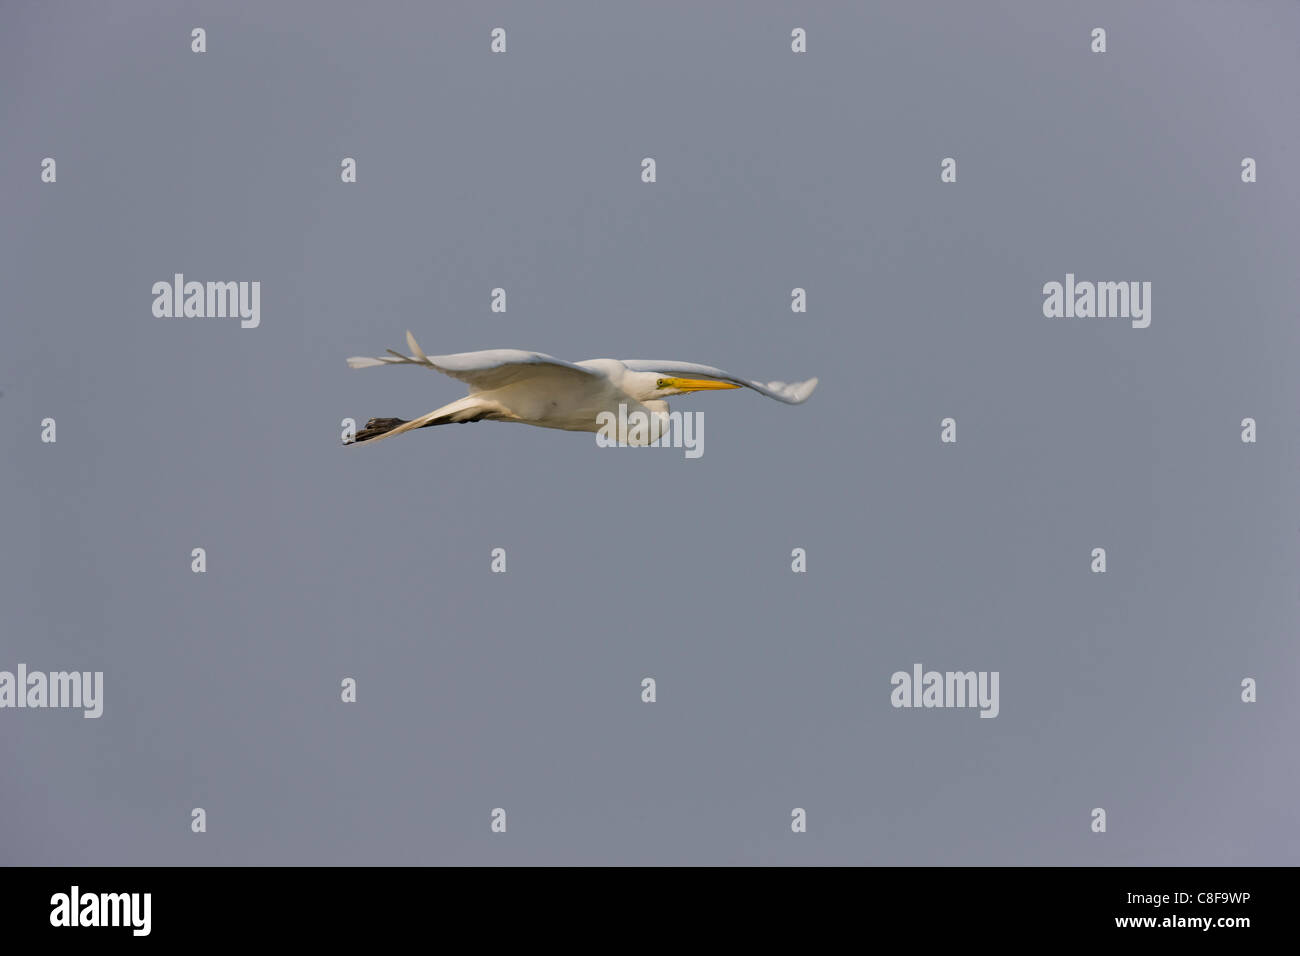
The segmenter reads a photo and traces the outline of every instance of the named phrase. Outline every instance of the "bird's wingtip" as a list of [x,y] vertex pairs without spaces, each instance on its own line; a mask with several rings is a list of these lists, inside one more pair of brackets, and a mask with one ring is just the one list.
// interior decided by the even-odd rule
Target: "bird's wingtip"
[[815,376],[792,387],[793,396],[798,404],[807,400],[811,395],[819,383],[819,379]]

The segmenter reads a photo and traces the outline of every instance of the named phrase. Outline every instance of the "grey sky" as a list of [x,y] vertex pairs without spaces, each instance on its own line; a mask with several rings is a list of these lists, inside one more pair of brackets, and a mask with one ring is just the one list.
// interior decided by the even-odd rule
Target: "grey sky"
[[[1279,864],[1300,862],[1297,756],[1297,247],[1297,8],[1293,3],[909,4],[303,4],[8,4],[0,15],[0,289],[0,498],[6,505],[0,560],[0,668],[104,670],[104,714],[0,710],[0,864],[511,863]],[[820,377],[818,393],[798,408],[737,391],[677,400],[673,408],[705,412],[705,452],[597,448],[593,436],[495,424],[429,429],[369,447],[340,447],[340,419],[420,415],[463,393],[458,382],[415,368],[348,370],[343,359],[401,347],[408,327],[429,353],[516,346],[561,356],[698,360],[762,380]],[[1001,714],[891,708],[889,677],[913,664],[1001,672]],[[194,280],[260,280],[262,324],[153,318],[150,286],[179,272]],[[1041,287],[1070,273],[1082,279],[1151,281],[1153,324],[1043,318]],[[508,29],[508,53],[488,53],[491,27]],[[341,157],[358,159],[358,184],[339,183]],[[488,832],[492,807],[508,810],[508,834]],[[1088,52],[1092,27],[1108,29],[1108,53]],[[1241,157],[1258,160],[1260,182],[1240,183]],[[938,442],[943,417],[958,419],[957,445]],[[808,809],[808,833],[790,833],[790,808]],[[189,52],[191,27],[207,28],[208,53]],[[808,29],[809,53],[790,53],[792,27]],[[1245,676],[1260,680],[1258,704],[1238,700]],[[958,159],[958,183],[938,182],[944,156]],[[808,549],[808,573],[790,573],[791,548]],[[208,833],[190,833],[190,808],[207,809]],[[1259,421],[1258,444],[1238,440],[1244,416]],[[493,547],[507,548],[508,573],[488,572]],[[357,704],[339,702],[343,676],[358,679]],[[487,310],[495,286],[508,289],[508,313]],[[808,289],[808,314],[789,311],[794,286]],[[657,159],[658,183],[640,183],[642,157]],[[1108,833],[1088,832],[1095,806],[1108,810]],[[58,420],[57,444],[39,442],[42,418]],[[58,160],[58,183],[39,182],[44,156]],[[1109,552],[1105,576],[1087,570],[1097,546]],[[202,546],[209,571],[190,573],[190,549]],[[644,676],[658,680],[658,702],[640,702]]]

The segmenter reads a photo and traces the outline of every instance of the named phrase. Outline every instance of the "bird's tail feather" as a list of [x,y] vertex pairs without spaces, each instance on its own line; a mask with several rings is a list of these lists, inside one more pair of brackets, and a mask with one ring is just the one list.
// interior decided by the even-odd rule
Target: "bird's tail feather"
[[357,356],[346,358],[348,366],[355,369],[397,364],[413,364],[436,368],[415,340],[412,334],[408,329],[407,336],[407,343],[414,356],[407,356],[391,348],[386,350],[390,355],[379,357],[369,357]]

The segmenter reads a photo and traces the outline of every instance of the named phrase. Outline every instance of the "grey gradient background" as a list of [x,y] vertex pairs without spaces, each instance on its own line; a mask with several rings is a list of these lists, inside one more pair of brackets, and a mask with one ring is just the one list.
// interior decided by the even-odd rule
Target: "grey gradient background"
[[[0,711],[0,864],[501,863],[1279,864],[1300,862],[1297,755],[1297,299],[1300,7],[1293,3],[452,4],[6,3],[0,33],[0,456],[0,668],[104,670],[106,712]],[[461,394],[460,383],[416,369],[347,370],[344,358],[400,346],[409,327],[430,353],[517,346],[569,357],[671,358],[707,362],[758,378],[822,378],[808,404],[790,408],[745,391],[678,400],[674,408],[705,411],[705,452],[597,449],[592,436],[496,424],[430,430],[367,448],[340,447],[340,419],[419,415]],[[889,675],[913,664],[1001,672],[1001,715],[891,709]],[[261,280],[263,324],[153,318],[151,285],[177,271],[194,280]],[[1069,271],[1083,279],[1152,281],[1153,324],[1043,318],[1041,288]],[[1091,27],[1108,28],[1110,53],[1088,53]],[[940,418],[958,418],[958,445],[939,444]],[[490,28],[508,29],[509,53],[488,53]],[[939,184],[942,157],[958,158],[959,183]],[[789,52],[791,27],[808,29],[810,53]],[[1238,701],[1243,676],[1260,680],[1258,704]],[[359,183],[339,183],[341,157],[358,159]],[[1259,420],[1259,444],[1238,441],[1243,416]],[[489,574],[491,548],[508,549],[508,574]],[[639,183],[641,157],[657,158],[659,183]],[[190,53],[189,29],[207,28],[209,53]],[[359,703],[338,701],[343,676],[358,678]],[[1091,807],[1108,809],[1109,833],[1089,832]],[[1108,548],[1109,573],[1088,572],[1094,546]],[[789,312],[793,286],[808,288],[809,313]],[[38,181],[43,156],[58,160],[58,185]],[[488,312],[492,287],[508,289],[509,312]],[[809,833],[789,832],[793,806],[808,809]],[[1245,155],[1258,159],[1260,183],[1239,182]],[[659,703],[640,703],[642,677],[658,679]],[[58,419],[58,444],[39,443],[43,417]],[[509,833],[488,832],[495,806],[509,811]],[[194,546],[208,549],[208,574],[189,571]],[[808,574],[789,571],[794,546],[809,551]],[[194,806],[208,810],[208,833],[189,832]]]

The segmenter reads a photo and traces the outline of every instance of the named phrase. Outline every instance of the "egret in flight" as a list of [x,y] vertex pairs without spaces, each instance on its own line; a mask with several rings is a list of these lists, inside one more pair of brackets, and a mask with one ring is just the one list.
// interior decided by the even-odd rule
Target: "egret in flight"
[[510,349],[498,349],[428,357],[408,330],[409,357],[389,348],[389,356],[376,358],[354,357],[346,359],[352,369],[390,365],[417,365],[437,371],[467,383],[470,394],[415,419],[373,418],[355,436],[355,443],[370,442],[422,428],[445,424],[484,421],[515,422],[564,430],[600,432],[611,416],[624,423],[638,412],[657,425],[643,434],[621,430],[617,440],[631,444],[651,444],[668,418],[667,397],[701,391],[746,387],[789,405],[805,402],[818,384],[816,377],[796,383],[750,381],[708,365],[671,361],[592,359],[573,364],[542,353]]

